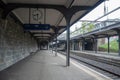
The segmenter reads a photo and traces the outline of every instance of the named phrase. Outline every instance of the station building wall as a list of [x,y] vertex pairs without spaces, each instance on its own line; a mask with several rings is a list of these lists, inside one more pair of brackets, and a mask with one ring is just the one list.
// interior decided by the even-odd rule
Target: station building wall
[[16,21],[13,17],[9,16],[8,15],[7,19],[2,19],[2,11],[4,10],[0,9],[0,71],[12,65],[26,57],[30,55],[30,53],[37,51],[38,47],[37,49],[37,43],[35,39],[31,36],[29,32],[25,32],[21,24]]

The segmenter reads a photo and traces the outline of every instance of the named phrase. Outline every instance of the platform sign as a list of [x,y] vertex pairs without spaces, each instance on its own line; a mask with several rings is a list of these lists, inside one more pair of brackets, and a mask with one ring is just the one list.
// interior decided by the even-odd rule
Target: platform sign
[[26,31],[33,30],[49,30],[50,29],[50,25],[48,24],[24,24],[24,28]]

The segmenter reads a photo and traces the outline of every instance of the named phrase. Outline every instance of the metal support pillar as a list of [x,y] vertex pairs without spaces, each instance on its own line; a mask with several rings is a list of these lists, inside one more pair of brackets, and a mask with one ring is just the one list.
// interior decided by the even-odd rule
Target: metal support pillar
[[76,46],[77,44],[77,50],[79,50],[79,43],[78,40]]
[[38,40],[36,40],[37,43],[37,47],[39,51],[40,49],[40,45]]
[[49,46],[49,40],[48,43],[48,51],[49,49],[50,44]]
[[96,41],[94,41],[95,43],[95,47],[94,45],[95,49],[95,53],[97,53],[97,38],[93,39]]
[[76,41],[74,41],[74,50],[76,50]]
[[80,41],[78,41],[78,50],[80,50]]
[[53,40],[52,42],[52,54],[53,52]]
[[108,54],[110,51],[110,44],[109,46],[110,42],[109,39],[110,41],[110,37],[108,35]]
[[70,42],[70,50],[72,50],[72,42]]
[[55,46],[55,56],[57,56],[57,37],[56,35]]
[[81,52],[82,50],[82,42],[80,40],[79,44],[79,48]]
[[66,66],[70,66],[70,21],[67,21],[67,36],[66,34],[67,38],[67,48],[66,61]]
[[49,41],[47,45],[47,50],[49,50]]
[[119,46],[119,51],[118,52],[120,57],[120,33],[118,33],[118,46],[119,44],[118,48]]
[[85,39],[83,37],[82,44],[82,51],[85,50]]
[[74,50],[77,50],[77,41],[75,39],[75,41],[74,44],[75,42],[74,46]]
[[73,50],[77,50],[77,40],[75,40],[75,49]]
[[75,41],[73,39],[73,49],[71,50],[75,50]]
[[113,29],[117,32],[118,36],[118,54],[120,57],[120,29]]
[[98,44],[97,46],[98,40],[97,39],[97,35],[93,34],[94,38],[93,37],[94,46],[94,50],[96,54],[98,50]]

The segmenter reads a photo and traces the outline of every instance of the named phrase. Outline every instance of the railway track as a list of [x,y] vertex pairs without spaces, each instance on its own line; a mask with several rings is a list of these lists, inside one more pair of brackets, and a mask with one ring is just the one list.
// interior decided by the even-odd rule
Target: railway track
[[101,57],[87,54],[87,55],[83,53],[82,54],[73,52],[70,53],[72,54],[76,54],[78,56],[89,59],[93,60],[104,63],[112,65],[119,67],[120,67],[120,61],[113,59]]
[[[93,69],[103,74],[104,75],[108,76],[109,77],[114,80],[120,80],[120,74],[115,73],[115,70],[113,73],[113,71],[106,68],[101,67],[103,66],[103,65],[107,67],[108,66],[110,66],[109,62],[108,65],[106,61],[106,63],[104,62],[102,63],[101,61],[97,60],[98,61],[91,60],[87,58],[78,56],[79,55],[75,55],[71,54],[70,57],[80,63]],[[114,67],[118,67],[118,70],[120,68],[120,66],[119,68],[117,64],[117,66],[113,65],[111,65],[114,69]],[[64,55],[66,55],[65,52],[62,52],[60,51],[58,52]],[[100,67],[100,65],[101,65],[101,66]],[[116,68],[116,70],[117,70],[117,69]]]

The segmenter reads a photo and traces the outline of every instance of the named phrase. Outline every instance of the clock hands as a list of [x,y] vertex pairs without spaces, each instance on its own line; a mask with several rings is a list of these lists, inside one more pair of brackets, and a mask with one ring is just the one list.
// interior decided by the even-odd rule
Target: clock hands
[[41,18],[42,20],[42,11],[37,9],[35,10],[33,10],[32,15],[34,20],[39,21]]

